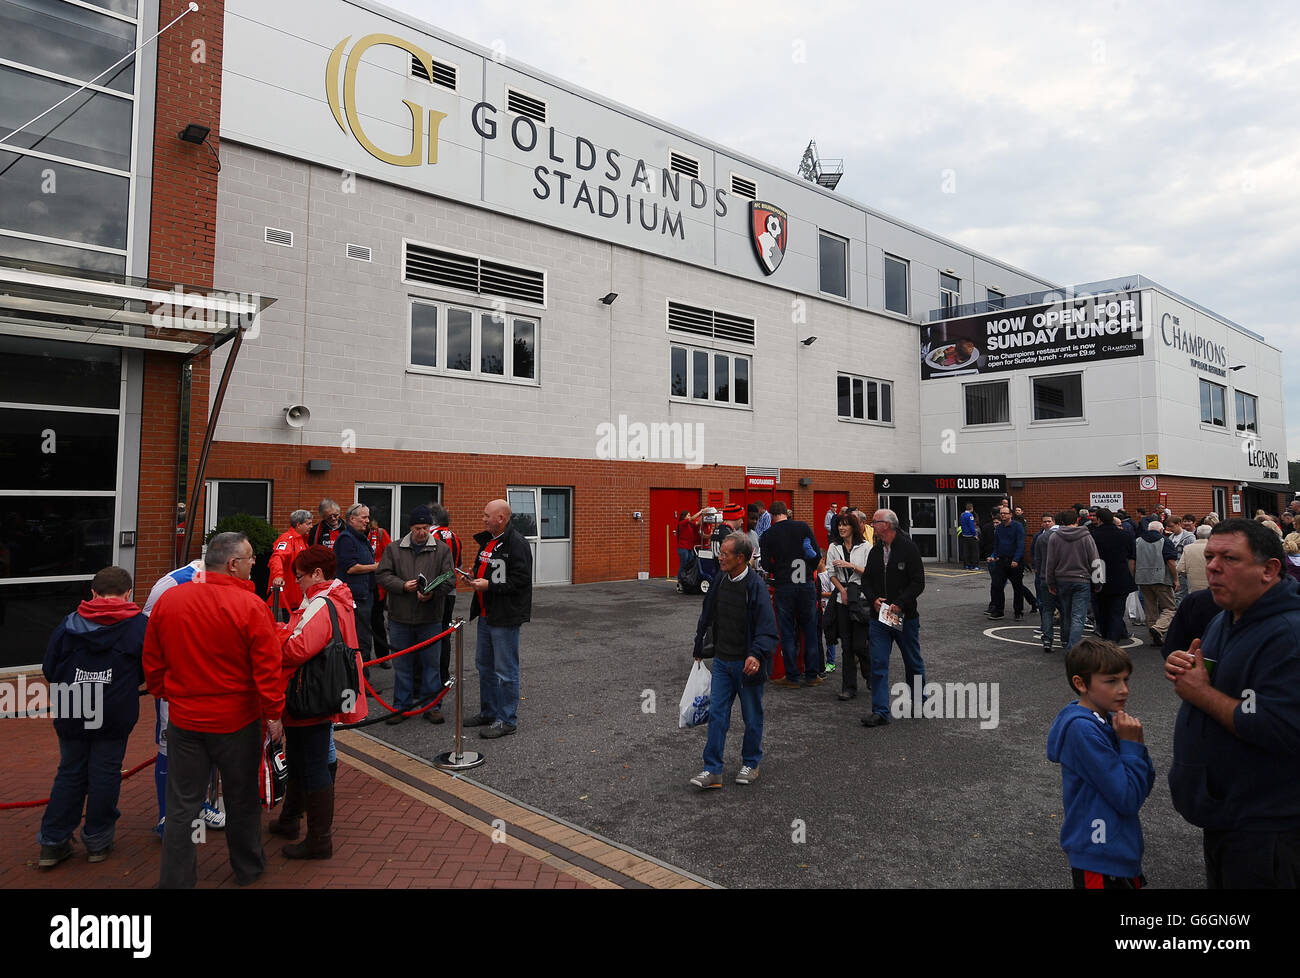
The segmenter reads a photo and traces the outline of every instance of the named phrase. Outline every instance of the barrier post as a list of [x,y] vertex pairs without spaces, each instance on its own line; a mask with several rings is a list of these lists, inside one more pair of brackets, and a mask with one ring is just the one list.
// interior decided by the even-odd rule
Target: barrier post
[[456,618],[451,624],[454,629],[454,649],[455,727],[454,732],[455,750],[438,754],[434,760],[434,765],[440,769],[458,771],[476,767],[485,763],[485,757],[479,752],[467,752],[463,751],[462,704],[462,680],[464,619]]

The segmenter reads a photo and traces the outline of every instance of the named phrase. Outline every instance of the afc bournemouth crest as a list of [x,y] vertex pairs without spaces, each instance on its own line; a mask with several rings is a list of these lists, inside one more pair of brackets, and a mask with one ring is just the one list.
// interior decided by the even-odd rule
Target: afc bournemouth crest
[[769,275],[775,272],[781,263],[787,246],[788,216],[784,210],[769,202],[753,201],[751,205],[751,237],[759,263],[765,273]]

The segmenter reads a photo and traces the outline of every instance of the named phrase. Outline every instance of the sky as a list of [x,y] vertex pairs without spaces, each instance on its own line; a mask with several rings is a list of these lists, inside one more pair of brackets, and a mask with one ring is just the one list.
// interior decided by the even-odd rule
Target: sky
[[1300,282],[1300,5],[1292,3],[1038,2],[817,3],[654,0],[649,3],[386,0],[387,6],[791,173],[811,138],[824,158],[844,158],[840,194],[1065,285],[1140,273],[1262,336],[1282,350],[1289,459],[1300,459],[1300,325],[1289,303]]

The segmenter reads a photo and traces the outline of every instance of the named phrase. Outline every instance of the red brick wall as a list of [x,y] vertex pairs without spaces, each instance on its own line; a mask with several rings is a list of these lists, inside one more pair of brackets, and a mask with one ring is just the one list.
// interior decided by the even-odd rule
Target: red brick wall
[[[207,148],[178,140],[177,134],[190,122],[212,127],[208,142],[219,153],[220,94],[224,0],[204,0],[198,12],[191,13],[156,40],[158,59],[150,229],[149,276],[154,279],[203,288],[213,287],[217,192],[216,163]],[[152,353],[146,355],[136,567],[136,579],[147,584],[176,565],[174,529],[179,401],[180,356]],[[207,417],[209,368],[206,356],[194,362],[187,500],[193,485]],[[187,0],[160,0],[160,27],[169,23],[187,7]],[[193,42],[203,41],[201,53]]]
[[[635,578],[639,570],[649,570],[649,535],[642,564],[642,528],[630,517],[635,510],[649,516],[651,488],[689,488],[729,490],[744,487],[744,466],[719,466],[687,471],[681,464],[368,450],[347,453],[332,448],[223,442],[215,444],[207,472],[210,479],[271,479],[273,523],[282,530],[288,527],[288,514],[299,507],[315,511],[322,497],[334,498],[344,509],[353,500],[356,482],[438,483],[443,485],[443,502],[452,516],[452,528],[465,540],[480,530],[483,503],[504,496],[508,485],[573,488],[573,581],[578,583]],[[873,473],[841,473],[783,468],[780,488],[793,492],[795,518],[816,524],[824,514],[813,512],[814,490],[846,491],[854,505],[874,505]],[[330,459],[331,471],[321,474],[307,473],[308,459]],[[814,484],[804,489],[797,483],[805,475]]]
[[[1158,476],[1158,489],[1150,491],[1139,490],[1139,474],[1128,476],[1075,477],[1055,479],[1026,479],[1024,488],[1010,491],[1015,505],[1023,507],[1033,532],[1037,531],[1039,518],[1043,512],[1055,513],[1076,503],[1088,505],[1090,492],[1124,492],[1124,509],[1133,515],[1139,505],[1151,512],[1159,505],[1160,492],[1168,493],[1167,506],[1179,517],[1190,511],[1200,519],[1213,509],[1213,487],[1224,487],[1229,500],[1236,484],[1227,480],[1200,479],[1162,475]],[[1234,515],[1220,512],[1220,518]]]

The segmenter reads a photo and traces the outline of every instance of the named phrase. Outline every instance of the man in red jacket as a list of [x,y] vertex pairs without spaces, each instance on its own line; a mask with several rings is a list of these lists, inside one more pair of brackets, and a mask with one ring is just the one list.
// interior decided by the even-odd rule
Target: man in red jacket
[[215,764],[222,777],[226,807],[226,840],[236,880],[242,886],[257,880],[264,868],[257,778],[263,741],[263,719],[274,742],[282,739],[281,715],[284,705],[280,644],[269,608],[257,598],[250,576],[254,558],[251,544],[243,533],[221,533],[209,543],[202,570],[189,585],[166,591],[152,610],[145,638],[143,660],[148,691],[169,702],[167,808],[159,888],[193,888],[197,877],[197,856],[192,832],[204,824],[197,818],[207,791],[210,767]]
[[309,547],[306,538],[312,528],[312,516],[309,510],[299,509],[290,514],[291,529],[282,534],[275,542],[268,560],[269,576],[268,589],[281,588],[280,607],[291,613],[301,605],[303,597],[292,570],[295,557]]

